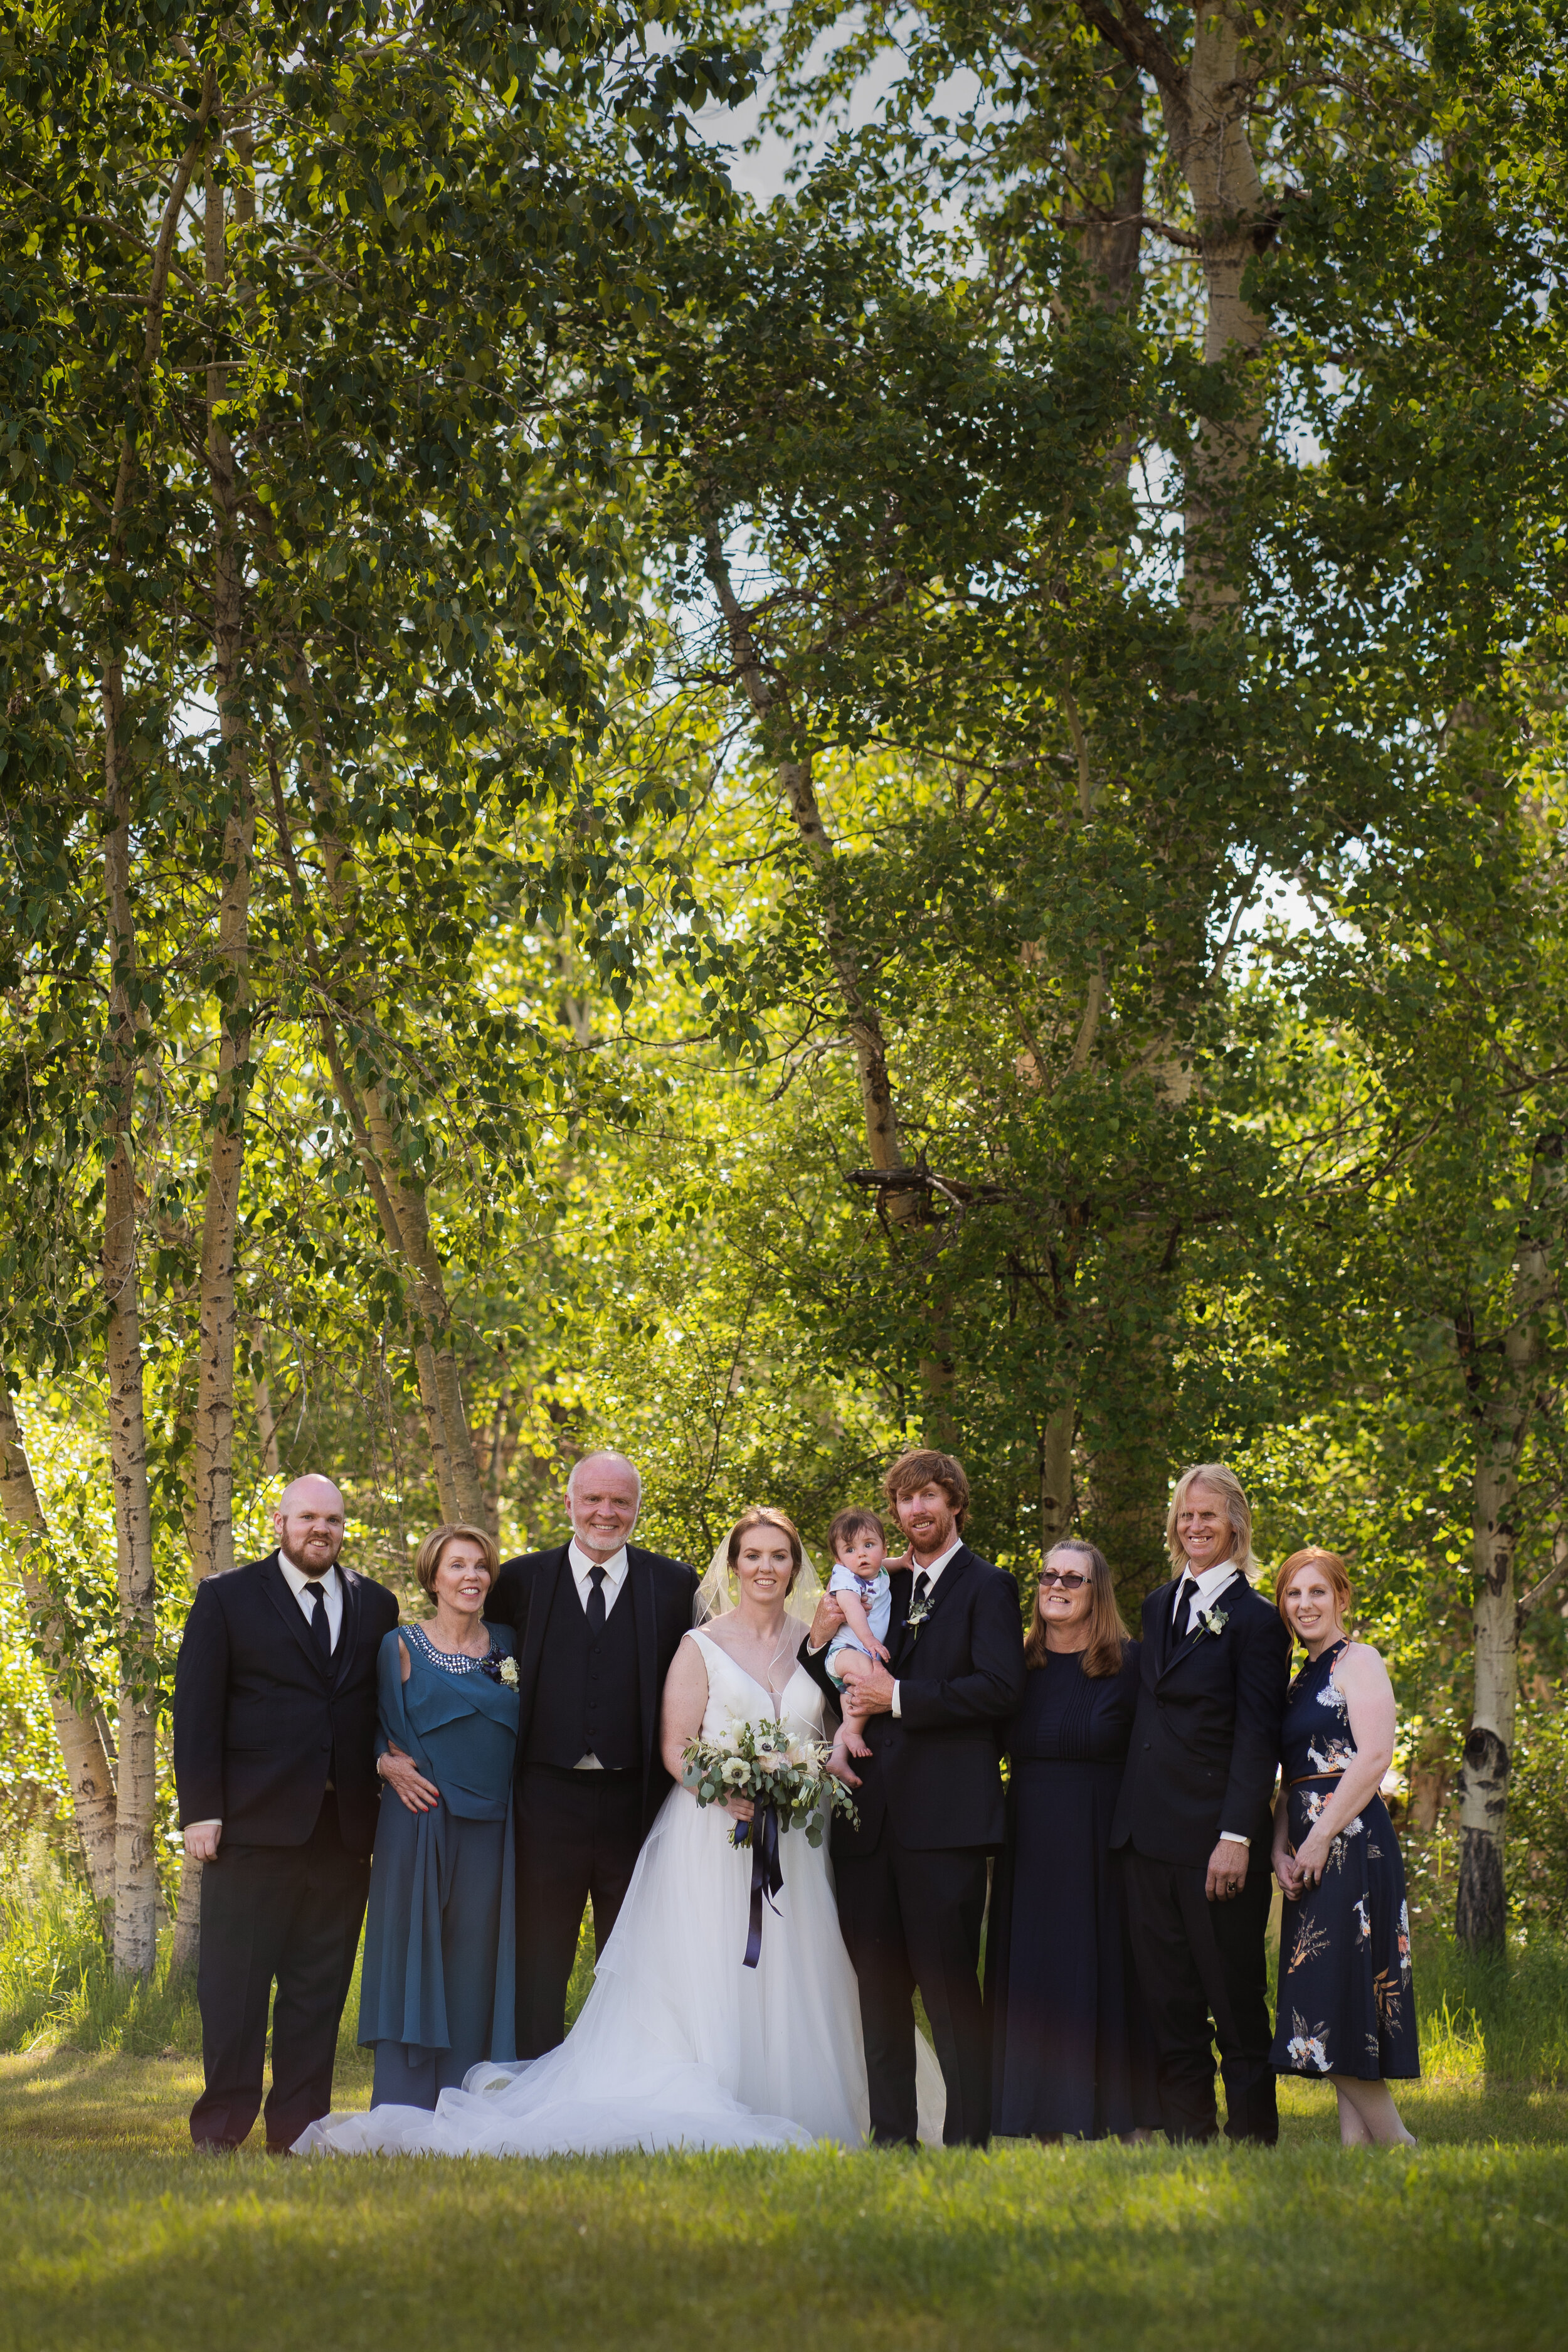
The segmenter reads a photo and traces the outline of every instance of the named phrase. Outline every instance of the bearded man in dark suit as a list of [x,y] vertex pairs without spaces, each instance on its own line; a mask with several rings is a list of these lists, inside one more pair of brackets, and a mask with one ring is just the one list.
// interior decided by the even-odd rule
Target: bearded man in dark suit
[[245,2140],[261,2106],[268,2004],[272,1992],[272,2084],[266,2104],[267,2150],[285,2154],[308,2124],[329,2112],[337,2036],[363,1919],[380,1791],[375,1769],[378,1650],[400,1615],[396,1598],[382,1585],[341,1565],[344,1501],[331,1480],[309,1475],[288,1486],[272,1517],[279,1547],[261,1559],[201,1582],[188,1616],[174,1673],[174,1736],[176,1786],[186,1853],[203,1864],[198,2000],[203,2024],[204,2091],[190,2115],[192,2139],[205,2150],[233,2149]]
[[1140,1984],[1156,2032],[1162,2125],[1173,2141],[1205,2140],[1217,2132],[1212,2042],[1219,2042],[1229,2138],[1275,2145],[1279,2127],[1267,1988],[1266,1937],[1271,1894],[1271,1802],[1278,1769],[1291,1642],[1276,1609],[1250,1588],[1252,1517],[1243,1488],[1225,1464],[1188,1468],[1175,1485],[1166,1527],[1173,1577],[1142,1605],[1141,1683],[1129,1756],[1112,1823],[1111,1847],[1121,1850]]
[[[836,1818],[831,1840],[840,1926],[858,1982],[874,2143],[917,2144],[913,1990],[921,1990],[946,2085],[944,2143],[984,2145],[989,2137],[990,2067],[977,1971],[990,1858],[1005,1833],[998,1734],[1023,1697],[1026,1672],[1016,1583],[963,1541],[970,1488],[961,1464],[938,1450],[907,1452],[886,1473],[885,1492],[909,1545],[912,1566],[892,1570],[887,1669],[855,1652],[840,1652],[837,1664],[849,1679],[842,1697],[871,1749],[857,1787],[858,1826]],[[836,1706],[840,1697],[826,1671],[826,1645],[844,1614],[830,1592],[820,1602],[802,1662]]]
[[585,1905],[592,1902],[596,1950],[602,1949],[619,1913],[644,1839],[671,1784],[660,1758],[658,1735],[663,1683],[680,1641],[691,1625],[699,1579],[686,1564],[629,1543],[641,1504],[641,1475],[625,1455],[599,1452],[576,1463],[565,1488],[571,1540],[503,1562],[486,1602],[486,1619],[510,1626],[516,1636],[521,1707],[517,1751],[517,2049],[522,2059],[541,2055],[564,2038],[566,1998]]

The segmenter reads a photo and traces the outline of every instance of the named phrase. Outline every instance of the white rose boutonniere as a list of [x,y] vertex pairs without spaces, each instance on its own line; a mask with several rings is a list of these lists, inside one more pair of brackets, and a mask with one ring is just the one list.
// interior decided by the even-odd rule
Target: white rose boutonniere
[[1212,1607],[1207,1607],[1199,1610],[1199,1622],[1201,1630],[1217,1638],[1223,1632],[1228,1621],[1227,1612]]
[[500,1664],[500,1679],[509,1688],[516,1689],[519,1685],[519,1675],[517,1662],[514,1656],[509,1654],[502,1658]]

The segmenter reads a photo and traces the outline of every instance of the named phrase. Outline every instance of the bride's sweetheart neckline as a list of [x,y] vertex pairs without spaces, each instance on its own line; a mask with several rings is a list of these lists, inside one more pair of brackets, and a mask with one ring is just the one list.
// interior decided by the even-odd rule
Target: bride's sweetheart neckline
[[[781,1702],[797,1675],[803,1672],[797,1656],[786,1684],[776,1691],[752,1674],[721,1644],[702,1627],[692,1627],[690,1632],[699,1639],[709,1643],[742,1675],[772,1700]],[[775,1720],[779,1719],[775,1707]]]

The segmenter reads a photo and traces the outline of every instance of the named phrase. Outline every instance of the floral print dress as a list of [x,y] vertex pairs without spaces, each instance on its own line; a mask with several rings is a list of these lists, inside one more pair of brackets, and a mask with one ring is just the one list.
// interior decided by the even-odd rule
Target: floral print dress
[[[1283,1906],[1274,2068],[1277,2073],[1322,2077],[1334,2073],[1363,2080],[1415,2078],[1420,2072],[1405,1874],[1390,1818],[1381,1795],[1375,1795],[1334,1839],[1321,1884]],[[1281,1735],[1291,1852],[1300,1850],[1355,1752],[1345,1697],[1334,1679],[1334,1665],[1347,1645],[1342,1640],[1303,1666],[1288,1695]]]

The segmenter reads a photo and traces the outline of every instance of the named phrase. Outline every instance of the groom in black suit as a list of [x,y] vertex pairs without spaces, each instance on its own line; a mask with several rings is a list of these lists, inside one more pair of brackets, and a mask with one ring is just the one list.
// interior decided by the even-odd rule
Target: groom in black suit
[[1266,1937],[1271,1894],[1271,1811],[1292,1643],[1275,1608],[1251,1589],[1251,1512],[1240,1484],[1224,1464],[1189,1468],[1176,1483],[1166,1526],[1173,1578],[1148,1597],[1142,1609],[1141,1683],[1131,1747],[1112,1826],[1111,1845],[1123,1851],[1128,1908],[1142,1989],[1156,2032],[1162,2125],[1172,2140],[1207,2139],[1217,2132],[1212,2043],[1217,2038],[1227,2105],[1227,2137],[1275,2145],[1279,2126],[1267,1994]]
[[337,2036],[364,1915],[380,1791],[375,1770],[378,1649],[400,1614],[392,1592],[340,1564],[345,1507],[331,1481],[308,1475],[287,1487],[273,1517],[280,1546],[261,1560],[203,1580],[189,1612],[176,1665],[174,1712],[174,1769],[185,1853],[204,1864],[197,1994],[202,2021],[205,2086],[189,2123],[197,2147],[227,2150],[245,2141],[261,2104],[268,2003],[272,1991],[272,2084],[265,2110],[268,2151],[283,2154],[309,2124],[329,2112]]
[[564,2038],[566,1998],[585,1903],[592,1900],[596,1949],[602,1948],[615,1924],[644,1838],[670,1785],[658,1752],[660,1702],[666,1674],[692,1618],[699,1579],[685,1564],[628,1544],[640,1505],[641,1476],[624,1455],[602,1452],[576,1463],[565,1491],[571,1541],[503,1562],[486,1603],[486,1619],[510,1626],[516,1635],[521,1706],[517,1754],[517,2045],[520,2058],[540,2056]]
[[[871,1751],[857,1791],[858,1828],[836,1819],[831,1842],[840,1925],[858,1979],[874,2143],[916,2145],[913,1991],[920,1988],[946,2084],[945,2144],[984,2145],[989,2137],[989,2065],[977,1972],[990,1856],[1003,1843],[1005,1822],[998,1733],[1021,1699],[1025,1684],[1020,1605],[1016,1583],[963,1540],[970,1489],[962,1465],[946,1454],[924,1448],[903,1454],[886,1474],[885,1491],[909,1544],[913,1567],[892,1572],[888,1669],[841,1652],[840,1671],[865,1668],[846,1693]],[[835,1706],[839,1697],[826,1673],[826,1644],[844,1620],[836,1599],[823,1597],[803,1662]]]

